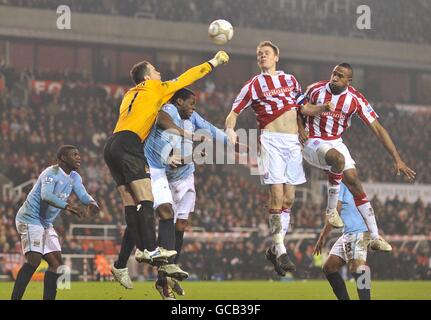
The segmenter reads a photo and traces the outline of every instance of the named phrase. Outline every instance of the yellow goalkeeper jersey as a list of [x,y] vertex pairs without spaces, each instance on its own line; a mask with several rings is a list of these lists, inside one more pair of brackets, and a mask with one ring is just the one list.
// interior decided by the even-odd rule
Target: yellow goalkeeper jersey
[[146,139],[154,123],[158,113],[162,106],[173,96],[176,91],[189,85],[208,74],[212,69],[211,65],[207,62],[188,70],[176,79],[163,82],[160,80],[146,80],[128,91],[125,95],[120,106],[120,112],[118,121],[113,132],[127,131],[131,131],[137,134],[143,142]]

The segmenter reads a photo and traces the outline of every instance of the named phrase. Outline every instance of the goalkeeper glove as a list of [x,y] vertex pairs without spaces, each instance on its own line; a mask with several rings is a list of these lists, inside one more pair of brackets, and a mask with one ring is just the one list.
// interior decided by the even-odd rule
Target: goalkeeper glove
[[214,58],[208,61],[214,68],[220,65],[225,64],[229,61],[229,56],[226,52],[222,51],[219,51],[214,57]]

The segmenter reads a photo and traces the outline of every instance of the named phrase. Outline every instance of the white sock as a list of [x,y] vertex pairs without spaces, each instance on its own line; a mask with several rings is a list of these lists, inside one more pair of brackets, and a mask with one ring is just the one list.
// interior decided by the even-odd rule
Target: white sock
[[377,224],[373,208],[371,206],[370,202],[367,202],[363,204],[356,207],[364,219],[367,226],[370,232],[371,238],[372,240],[380,238],[379,237],[379,236]]
[[337,208],[338,199],[340,190],[340,184],[342,180],[343,176],[343,173],[337,173],[330,170],[329,169],[328,176],[328,194],[327,211],[332,211]]
[[288,231],[288,230],[290,223],[290,216],[291,210],[289,207],[288,209],[284,209],[281,214],[281,218],[282,228],[283,239],[284,239]]
[[328,183],[328,196],[327,207],[327,211],[332,211],[337,208],[338,198],[339,200],[340,185],[333,185]]
[[277,258],[284,253],[286,253],[286,249],[284,245],[284,237],[282,231],[282,227],[281,214],[279,213],[277,214],[270,214],[269,220],[270,230],[270,231],[272,235],[273,244]]

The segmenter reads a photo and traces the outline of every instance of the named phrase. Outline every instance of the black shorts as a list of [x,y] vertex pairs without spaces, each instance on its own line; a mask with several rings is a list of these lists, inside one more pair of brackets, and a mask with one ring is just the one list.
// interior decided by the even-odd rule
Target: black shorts
[[115,133],[107,141],[104,148],[104,159],[113,177],[116,182],[117,186],[130,184],[130,182],[146,178],[150,178],[149,167],[144,153],[143,146],[138,135],[130,131],[123,131]]

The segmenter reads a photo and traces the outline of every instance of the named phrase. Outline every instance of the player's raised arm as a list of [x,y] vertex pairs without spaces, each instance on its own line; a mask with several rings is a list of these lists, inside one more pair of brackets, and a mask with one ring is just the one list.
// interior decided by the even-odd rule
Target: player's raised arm
[[416,172],[407,166],[401,158],[394,143],[386,129],[385,129],[376,118],[369,126],[372,131],[381,143],[392,157],[394,161],[394,165],[397,175],[400,175],[400,172],[404,174],[410,181],[415,180]]
[[192,117],[191,119],[194,124],[196,129],[200,130],[204,130],[208,132],[214,140],[221,141],[226,145],[228,141],[228,136],[221,130],[212,124],[208,121],[204,119],[201,115],[196,112],[194,112]]
[[162,103],[166,103],[172,96],[176,91],[189,85],[200,79],[206,75],[214,68],[220,65],[225,64],[229,61],[229,57],[227,53],[223,51],[219,51],[212,59],[204,63],[194,67],[188,70],[181,75],[176,79],[168,81],[162,83],[162,90],[163,98]]

